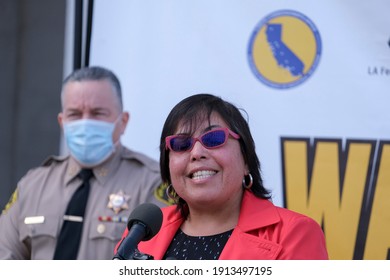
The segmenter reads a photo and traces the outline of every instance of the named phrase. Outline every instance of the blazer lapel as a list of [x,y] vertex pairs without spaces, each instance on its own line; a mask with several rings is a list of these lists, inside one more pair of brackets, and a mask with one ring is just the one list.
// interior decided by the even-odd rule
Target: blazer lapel
[[238,223],[221,254],[219,259],[271,259],[269,260],[276,259],[282,248],[279,244],[267,239],[267,228],[280,222],[280,218],[273,204],[267,200],[263,199],[259,199],[249,192],[245,191],[242,203],[240,215]]

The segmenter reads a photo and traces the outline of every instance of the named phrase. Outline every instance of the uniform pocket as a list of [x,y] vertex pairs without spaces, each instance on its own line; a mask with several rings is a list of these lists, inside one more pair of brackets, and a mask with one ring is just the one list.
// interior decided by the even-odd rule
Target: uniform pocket
[[26,244],[31,244],[27,247],[31,248],[30,255],[30,259],[51,259],[53,255],[53,251],[55,247],[56,243],[56,237],[60,229],[60,222],[58,216],[49,216],[45,215],[43,221],[36,218],[37,216],[25,218],[19,222],[21,223],[20,230],[20,241]]
[[22,223],[20,230],[20,239],[23,240],[30,238],[32,239],[46,236],[49,237],[54,238],[57,236],[59,229],[59,223],[58,216],[49,216],[32,216],[26,217],[19,223]]
[[127,225],[126,223],[116,222],[108,222],[100,221],[96,219],[97,220],[91,221],[89,231],[89,238],[92,239],[107,239],[114,242],[118,242],[120,239]]

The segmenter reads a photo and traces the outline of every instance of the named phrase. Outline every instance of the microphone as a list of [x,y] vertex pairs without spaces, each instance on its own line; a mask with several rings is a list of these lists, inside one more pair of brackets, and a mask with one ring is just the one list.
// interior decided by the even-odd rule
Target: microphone
[[113,260],[128,260],[133,259],[135,252],[136,254],[138,243],[140,242],[149,240],[157,234],[160,229],[162,224],[163,216],[162,212],[160,208],[154,204],[150,203],[145,203],[136,207],[132,212],[129,217],[128,224],[127,223],[128,232],[127,236],[124,238],[118,248],[117,252],[113,258]]

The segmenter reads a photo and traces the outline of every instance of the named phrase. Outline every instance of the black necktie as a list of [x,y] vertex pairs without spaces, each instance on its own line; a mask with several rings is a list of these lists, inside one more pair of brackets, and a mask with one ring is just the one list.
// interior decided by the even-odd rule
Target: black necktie
[[78,175],[83,181],[82,185],[79,187],[73,195],[68,205],[64,216],[64,220],[59,237],[58,238],[56,247],[53,259],[66,260],[75,260],[77,257],[81,236],[83,225],[83,219],[88,197],[90,186],[89,181],[93,174],[92,169],[82,169]]

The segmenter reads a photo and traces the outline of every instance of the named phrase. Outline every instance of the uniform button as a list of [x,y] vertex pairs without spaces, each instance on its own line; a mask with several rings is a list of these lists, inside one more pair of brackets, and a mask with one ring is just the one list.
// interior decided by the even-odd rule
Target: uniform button
[[104,233],[106,228],[104,224],[98,224],[97,228],[97,232],[100,234],[103,234]]

